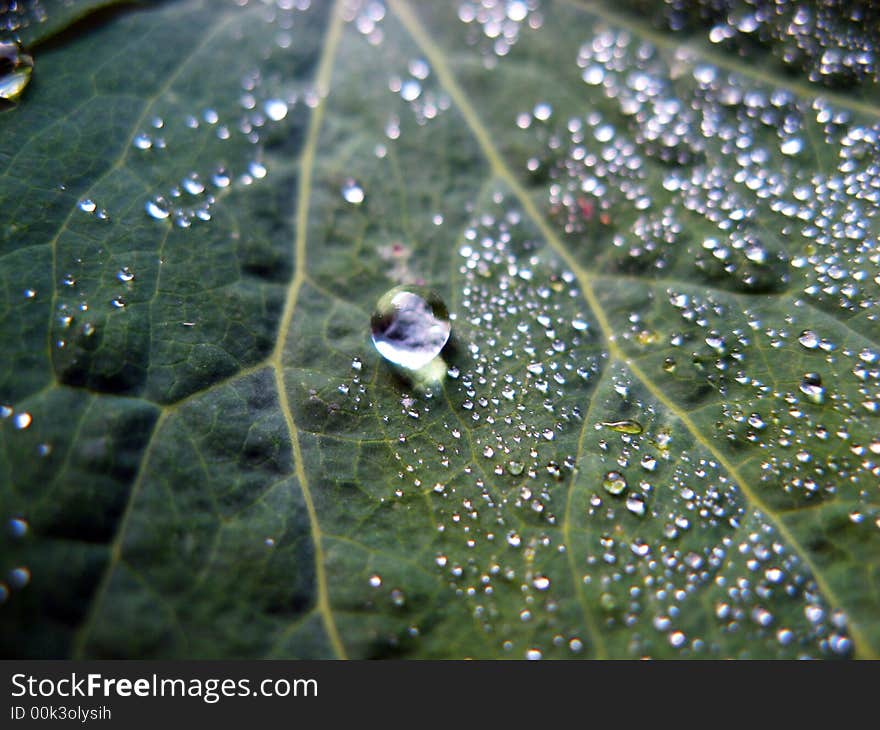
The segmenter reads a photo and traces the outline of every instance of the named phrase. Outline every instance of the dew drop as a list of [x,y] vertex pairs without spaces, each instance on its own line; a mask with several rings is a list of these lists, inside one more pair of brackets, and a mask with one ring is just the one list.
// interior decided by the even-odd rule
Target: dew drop
[[621,433],[632,435],[637,435],[643,433],[643,428],[642,424],[635,420],[631,419],[626,419],[624,420],[605,422],[601,422],[602,426],[611,430]]
[[9,42],[0,42],[0,99],[12,102],[16,101],[30,82],[34,64],[32,57],[22,52],[17,44]]
[[784,154],[789,156],[798,154],[803,149],[803,142],[797,138],[791,138],[784,141],[780,146],[780,151]]
[[536,575],[532,581],[532,585],[538,590],[543,591],[549,589],[551,583],[549,578],[543,575]]
[[141,150],[146,150],[150,149],[153,145],[152,139],[148,135],[141,133],[134,137],[133,142],[132,142],[135,148]]
[[163,220],[169,217],[170,213],[167,207],[166,208],[164,199],[158,198],[157,199],[148,201],[145,205],[145,210],[149,216],[157,220]]
[[646,504],[643,496],[639,494],[633,494],[628,496],[625,503],[628,511],[635,515],[640,517],[645,515],[646,509]]
[[610,471],[605,474],[603,481],[603,487],[609,494],[616,495],[622,494],[627,488],[627,482],[621,473],[617,471]]
[[426,366],[437,357],[449,339],[451,326],[446,306],[437,294],[424,287],[412,286],[400,286],[390,290],[381,297],[371,318],[372,340],[375,347],[384,358],[390,362],[410,370],[418,370]]
[[400,93],[402,98],[406,101],[411,102],[416,100],[421,94],[421,86],[418,81],[411,79],[407,79],[401,86]]
[[288,115],[288,105],[284,100],[276,98],[267,100],[264,104],[264,110],[267,116],[273,121],[281,121]]
[[808,349],[815,349],[819,346],[820,342],[819,338],[816,333],[810,330],[805,330],[799,335],[798,341],[802,346]]
[[342,195],[346,202],[355,205],[361,204],[365,198],[365,194],[363,189],[354,179],[348,179],[341,188]]
[[820,404],[824,402],[825,393],[825,389],[822,385],[821,377],[815,373],[805,373],[800,383],[799,389],[812,403]]

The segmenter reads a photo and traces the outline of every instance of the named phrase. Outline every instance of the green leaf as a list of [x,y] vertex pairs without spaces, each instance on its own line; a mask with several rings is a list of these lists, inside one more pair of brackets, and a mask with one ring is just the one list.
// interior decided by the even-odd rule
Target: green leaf
[[42,43],[62,32],[68,30],[77,23],[100,15],[129,10],[143,4],[147,4],[151,0],[78,0],[74,2],[67,0],[22,0],[14,3],[5,3],[0,13],[0,36],[4,40],[15,40],[28,47]]
[[[36,53],[35,79],[17,108],[0,116],[0,342],[0,513],[5,523],[0,643],[4,657],[871,657],[880,653],[880,375],[877,70],[870,18],[785,15],[755,20],[737,2],[727,15],[656,13],[653,4],[516,3],[296,2],[294,7],[182,0],[113,15]],[[370,312],[383,293],[398,284],[426,284],[443,296],[454,321],[441,385],[420,387],[384,363],[369,341]]]

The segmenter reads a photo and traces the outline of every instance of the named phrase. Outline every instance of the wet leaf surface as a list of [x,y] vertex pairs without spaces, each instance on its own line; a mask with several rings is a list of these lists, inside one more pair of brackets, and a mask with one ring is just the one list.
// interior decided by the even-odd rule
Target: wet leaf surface
[[[869,19],[787,8],[771,18],[735,2],[722,20],[705,10],[685,16],[642,3],[458,2],[224,3],[181,0],[116,15],[41,52],[34,81],[17,108],[0,116],[0,280],[4,313],[0,326],[0,515],[5,523],[0,645],[5,656],[172,657],[871,657],[880,652],[880,378],[877,53]],[[399,285],[431,287],[453,318],[441,383],[417,382],[384,361],[371,342],[370,315],[385,292]]]

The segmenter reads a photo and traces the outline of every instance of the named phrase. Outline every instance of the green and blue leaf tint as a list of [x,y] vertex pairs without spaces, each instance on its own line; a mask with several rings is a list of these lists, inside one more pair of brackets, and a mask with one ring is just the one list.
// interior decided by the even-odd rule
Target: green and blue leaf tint
[[[684,13],[656,3],[501,2],[240,2],[80,3],[76,11],[42,0],[2,24],[36,63],[16,106],[0,114],[0,338],[0,516],[3,520],[1,652],[16,657],[872,657],[880,653],[880,379],[877,50],[870,17],[843,16],[819,5],[785,6],[772,18],[734,1],[721,17],[708,4]],[[401,285],[436,290],[452,317],[442,385],[417,389],[385,362],[370,342],[370,315],[385,291]]]

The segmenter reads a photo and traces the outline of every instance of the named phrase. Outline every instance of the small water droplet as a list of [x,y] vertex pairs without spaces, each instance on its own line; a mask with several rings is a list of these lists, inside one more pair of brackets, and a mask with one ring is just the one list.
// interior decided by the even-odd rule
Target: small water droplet
[[633,514],[640,517],[644,515],[646,511],[646,506],[644,497],[640,494],[630,494],[626,500],[626,508]]
[[355,205],[359,205],[364,201],[365,195],[363,188],[353,179],[348,179],[343,185],[341,189],[342,195],[346,202]]
[[416,100],[421,94],[421,86],[419,82],[414,79],[408,79],[401,84],[400,94],[404,101],[411,102]]
[[784,154],[789,156],[798,154],[803,149],[803,142],[798,138],[791,138],[784,141],[780,146],[780,151]]
[[145,210],[149,216],[157,220],[163,220],[168,218],[170,214],[166,201],[162,198],[156,198],[158,199],[146,201]]
[[603,486],[606,491],[613,495],[621,495],[627,488],[627,482],[621,473],[617,471],[610,471],[605,474],[603,481]]
[[284,100],[276,98],[267,100],[264,104],[264,110],[267,116],[273,121],[281,121],[288,115],[288,105]]
[[824,403],[825,389],[822,385],[821,377],[816,373],[805,373],[800,383],[800,390],[811,402],[819,404]]
[[181,185],[187,193],[194,196],[201,195],[205,189],[204,185],[195,174],[191,174],[182,180]]
[[819,346],[820,342],[819,338],[816,333],[810,330],[805,330],[799,335],[798,341],[802,346],[808,349],[815,349]]
[[532,584],[537,590],[544,591],[550,588],[551,582],[549,578],[543,575],[537,575],[532,579]]

